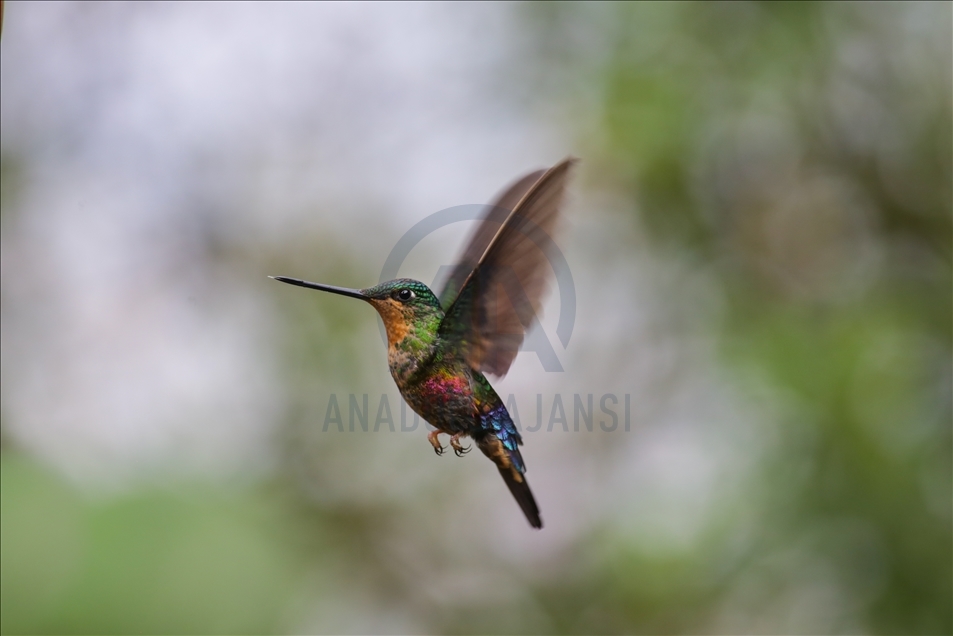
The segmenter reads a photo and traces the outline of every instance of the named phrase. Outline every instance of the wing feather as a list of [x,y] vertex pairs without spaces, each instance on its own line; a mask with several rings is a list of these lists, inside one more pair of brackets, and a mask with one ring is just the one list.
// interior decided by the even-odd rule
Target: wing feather
[[522,177],[502,191],[487,208],[484,216],[476,226],[466,242],[466,247],[457,260],[448,279],[444,282],[441,291],[437,294],[445,311],[456,299],[465,281],[477,266],[502,225],[533,185],[545,174],[545,170],[538,170]]

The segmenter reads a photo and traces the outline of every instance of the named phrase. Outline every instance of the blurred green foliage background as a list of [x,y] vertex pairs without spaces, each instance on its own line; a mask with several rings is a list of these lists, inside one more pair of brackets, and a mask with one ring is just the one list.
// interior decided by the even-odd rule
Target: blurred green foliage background
[[[2,261],[2,453],[0,461],[0,629],[5,633],[953,633],[953,279],[953,111],[953,17],[950,3],[653,3],[334,7],[36,6],[7,2],[3,36]],[[500,386],[532,403],[536,392],[630,392],[639,409],[633,435],[527,435],[527,460],[548,527],[531,534],[486,465],[433,458],[422,434],[321,434],[329,393],[393,394],[373,318],[364,307],[267,286],[265,274],[289,274],[351,287],[371,285],[390,246],[414,221],[444,206],[487,199],[505,180],[569,153],[584,158],[564,243],[579,291],[577,329],[556,379],[524,360]],[[167,53],[166,67],[181,84],[159,84],[156,111],[137,111],[119,97],[151,73]],[[331,59],[323,70],[287,71],[309,56]],[[421,258],[434,268],[453,253],[432,244]],[[225,77],[206,99],[200,72],[210,58],[210,76]],[[260,56],[269,60],[274,87],[247,63]],[[203,23],[229,34],[201,45]],[[294,108],[270,96],[293,83]],[[67,79],[68,61],[88,68],[86,79]]]

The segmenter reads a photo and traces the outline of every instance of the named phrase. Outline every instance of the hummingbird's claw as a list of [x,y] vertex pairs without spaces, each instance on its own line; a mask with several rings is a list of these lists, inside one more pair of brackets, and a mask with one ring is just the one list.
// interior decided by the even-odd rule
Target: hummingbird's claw
[[456,434],[451,437],[450,443],[457,457],[461,457],[467,453],[471,450],[471,446],[464,447],[460,444],[459,439],[463,434]]
[[438,438],[440,431],[436,430],[428,434],[428,440],[432,445],[437,456],[443,455],[446,449],[440,442]]

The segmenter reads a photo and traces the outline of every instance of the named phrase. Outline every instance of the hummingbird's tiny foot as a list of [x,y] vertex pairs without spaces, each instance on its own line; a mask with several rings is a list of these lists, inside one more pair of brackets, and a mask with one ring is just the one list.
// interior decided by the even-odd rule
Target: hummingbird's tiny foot
[[460,444],[459,439],[464,434],[457,434],[452,436],[450,440],[450,444],[454,451],[457,457],[461,457],[467,453],[471,450],[471,446],[464,447]]
[[445,451],[445,447],[441,445],[438,437],[441,431],[436,430],[428,434],[428,440],[434,448],[436,455],[441,456]]

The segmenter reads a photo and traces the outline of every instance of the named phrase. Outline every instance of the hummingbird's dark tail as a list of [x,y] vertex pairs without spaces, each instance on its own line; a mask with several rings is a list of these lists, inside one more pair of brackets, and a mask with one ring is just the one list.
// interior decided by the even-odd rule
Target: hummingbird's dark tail
[[[522,460],[518,450],[508,451],[494,434],[487,434],[474,439],[483,453],[495,463],[504,481],[532,527],[539,529],[543,526],[537,504],[524,475],[517,469],[517,465],[522,466]],[[512,453],[518,456],[512,459]]]
[[531,526],[538,529],[542,528],[542,522],[537,504],[530,488],[525,478],[522,474],[520,482],[515,480],[511,469],[505,469],[500,466],[499,470],[510,491],[514,497],[527,518]]

